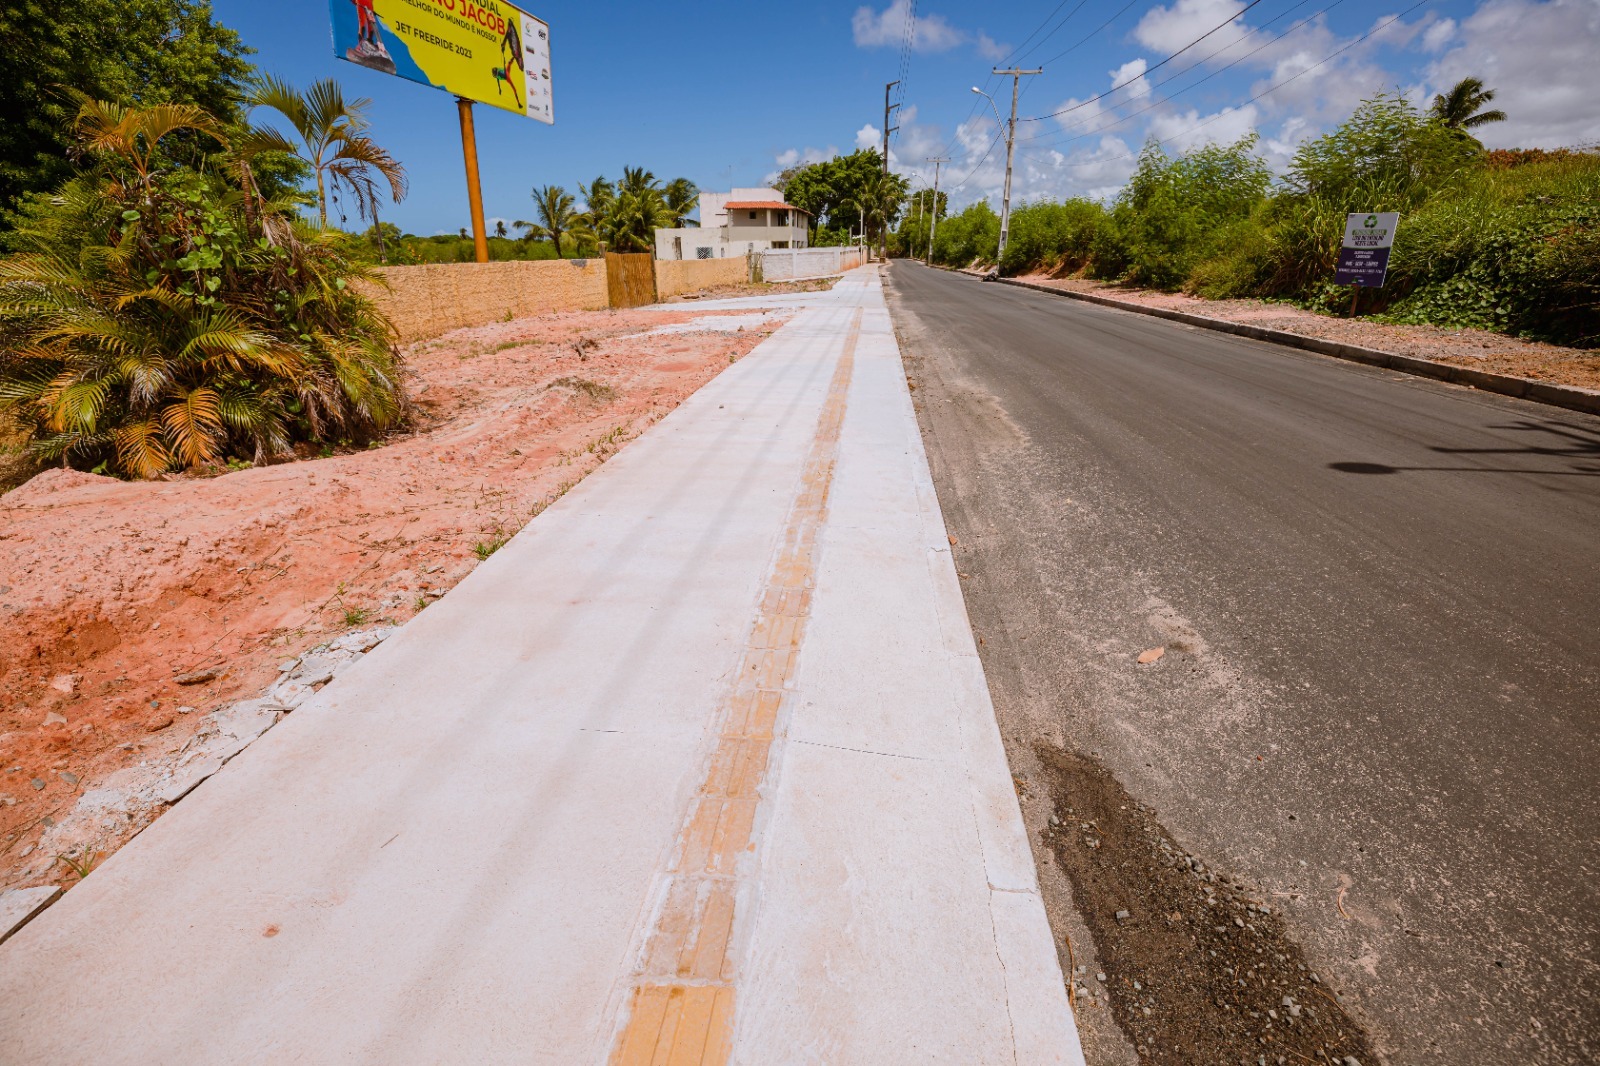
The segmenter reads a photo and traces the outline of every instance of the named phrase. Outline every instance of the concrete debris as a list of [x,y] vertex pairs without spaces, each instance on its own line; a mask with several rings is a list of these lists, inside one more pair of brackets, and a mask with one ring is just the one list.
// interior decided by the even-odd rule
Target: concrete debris
[[[46,854],[71,854],[80,849],[103,850],[105,841],[121,842],[141,830],[164,810],[182,799],[280,721],[282,717],[310,699],[341,671],[392,634],[398,627],[386,626],[348,633],[285,664],[276,683],[261,697],[232,703],[203,716],[198,729],[181,749],[117,771],[83,794],[70,812],[48,827],[38,843]],[[35,778],[32,787],[43,790],[47,782]],[[63,781],[76,786],[71,774],[62,774]],[[4,928],[4,914],[0,912],[0,931]],[[179,713],[193,713],[195,709],[185,707]],[[220,676],[220,668],[210,676]]]
[[0,892],[0,943],[2,943],[55,900],[63,891],[57,886],[47,885]]

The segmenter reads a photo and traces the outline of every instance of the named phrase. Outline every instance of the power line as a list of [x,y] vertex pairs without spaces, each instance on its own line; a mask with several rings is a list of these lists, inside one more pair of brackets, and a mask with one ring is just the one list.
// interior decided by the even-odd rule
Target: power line
[[1143,71],[1139,75],[1114,85],[1109,89],[1093,97],[1047,115],[1021,119],[1018,121],[1041,121],[1072,112],[1106,97],[1167,64],[1215,33],[1232,23],[1264,0],[1251,0],[1239,12],[1159,62]]
[[[1330,4],[1252,50],[1234,59],[1194,82],[1162,98],[1155,99],[1144,107],[1128,113],[1112,122],[1064,139],[1037,139],[1029,144],[1029,151],[1047,147],[1051,148],[1113,129],[1197,87],[1283,39],[1341,4],[1345,0],[1334,0]],[[1181,71],[1176,72],[1152,85],[1152,89],[1159,88],[1194,71],[1207,62],[1234,47],[1236,43],[1225,46]],[[1050,135],[1053,138],[1093,120],[1093,116],[1077,121]],[[1301,0],[1297,4],[1263,25],[1263,29],[1310,1]],[[1253,27],[1248,33],[1258,32]]]
[[[905,102],[911,54],[914,49],[917,17],[917,0],[910,0],[908,7],[901,52],[899,71],[897,82],[900,87],[899,99],[901,104]],[[898,132],[898,128],[889,131],[890,136],[885,142],[885,161],[887,162],[888,145]]]
[[1094,30],[1063,51],[1039,64],[1043,66],[1049,66],[1082,46],[1109,26],[1130,9],[1139,0],[1129,0],[1126,4],[1108,19]]
[[[1259,100],[1331,61],[1355,46],[1370,38],[1410,13],[1426,5],[1431,0],[1419,0],[1415,4],[1389,19],[1310,66],[1254,95],[1236,106],[1231,107],[1203,122],[1162,139],[1154,139],[1149,143],[1164,144],[1179,139],[1206,127],[1246,106]],[[1139,153],[1126,153],[1120,156],[1110,156],[1079,163],[1061,163],[1059,167],[1080,167],[1095,166],[1108,162],[1136,158]]]
[[[1015,55],[1015,62],[1020,62],[1043,45],[1069,22],[1085,4],[1088,0],[1079,0],[1072,10],[1043,37],[1025,52],[1020,55]],[[1061,7],[1065,6],[1066,0],[1062,0],[1050,17],[1053,18],[1055,13],[1060,11]]]

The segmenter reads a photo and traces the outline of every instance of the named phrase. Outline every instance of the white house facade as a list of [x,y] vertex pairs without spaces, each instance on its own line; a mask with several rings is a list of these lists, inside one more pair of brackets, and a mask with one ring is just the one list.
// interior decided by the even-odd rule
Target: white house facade
[[696,227],[656,229],[655,234],[655,258],[670,260],[726,258],[772,249],[803,249],[809,246],[810,214],[786,203],[778,192],[772,189],[736,189],[729,193],[702,193],[699,198],[701,225]]

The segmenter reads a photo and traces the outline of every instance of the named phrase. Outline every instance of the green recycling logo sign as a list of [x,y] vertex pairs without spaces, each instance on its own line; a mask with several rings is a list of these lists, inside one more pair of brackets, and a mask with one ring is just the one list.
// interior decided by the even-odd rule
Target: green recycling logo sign
[[1375,215],[1368,215],[1363,222],[1363,226],[1368,229],[1375,228],[1378,224],[1378,217]]

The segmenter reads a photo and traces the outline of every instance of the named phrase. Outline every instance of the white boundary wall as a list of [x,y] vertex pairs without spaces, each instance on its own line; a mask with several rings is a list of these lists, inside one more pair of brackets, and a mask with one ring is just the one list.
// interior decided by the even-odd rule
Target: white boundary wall
[[835,275],[865,264],[864,253],[857,247],[828,247],[797,250],[765,250],[760,253],[763,280],[769,282],[793,280]]

